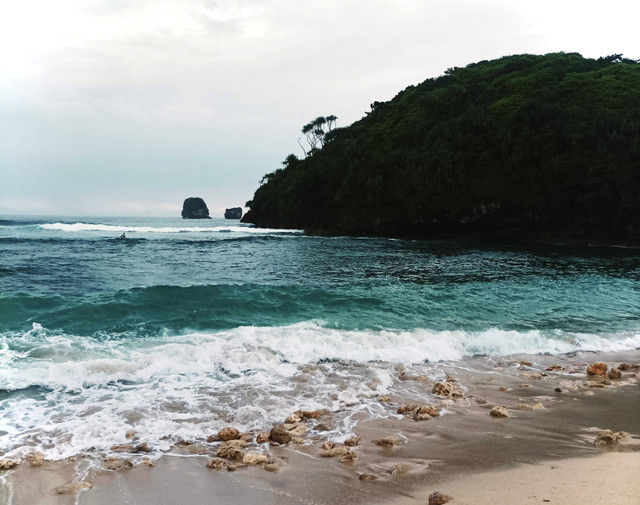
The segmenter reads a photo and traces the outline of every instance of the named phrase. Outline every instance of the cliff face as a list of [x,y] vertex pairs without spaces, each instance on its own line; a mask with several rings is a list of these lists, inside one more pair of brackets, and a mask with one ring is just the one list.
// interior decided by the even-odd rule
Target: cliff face
[[182,215],[182,219],[210,219],[209,211],[207,206],[203,199],[199,197],[191,197],[184,200],[181,216]]
[[640,63],[617,56],[589,60],[577,54],[554,53],[542,56],[518,55],[447,70],[445,75],[405,89],[389,102],[374,102],[366,116],[349,127],[333,130],[324,147],[301,160],[290,154],[280,169],[266,175],[251,201],[246,203],[250,210],[242,219],[260,226],[302,228],[312,231],[355,234],[432,236],[442,233],[497,233],[517,231],[588,238],[640,237]]

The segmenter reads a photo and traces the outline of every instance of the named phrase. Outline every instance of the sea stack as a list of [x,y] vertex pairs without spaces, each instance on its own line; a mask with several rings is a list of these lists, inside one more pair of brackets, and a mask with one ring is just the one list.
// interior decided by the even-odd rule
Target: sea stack
[[182,215],[182,219],[210,219],[209,210],[206,204],[202,198],[198,197],[191,197],[184,200],[181,216]]
[[225,219],[241,219],[242,215],[242,208],[238,207],[227,209],[226,208],[224,215]]

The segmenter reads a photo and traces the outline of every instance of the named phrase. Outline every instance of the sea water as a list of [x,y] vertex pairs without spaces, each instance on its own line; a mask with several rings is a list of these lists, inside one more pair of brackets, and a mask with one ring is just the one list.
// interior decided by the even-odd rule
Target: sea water
[[295,230],[259,229],[220,219],[196,221],[173,218],[13,218],[0,219],[0,455],[11,456],[34,448],[54,460],[81,454],[106,455],[113,445],[125,443],[127,431],[134,430],[156,458],[182,440],[203,440],[227,424],[243,430],[264,430],[296,409],[328,408],[336,412],[333,438],[348,437],[357,420],[395,415],[378,398],[399,389],[398,370],[416,370],[438,379],[440,362],[461,363],[475,355],[489,360],[519,354],[560,354],[578,351],[624,351],[640,347],[640,252],[636,249],[555,245],[524,246],[457,241],[311,236]]

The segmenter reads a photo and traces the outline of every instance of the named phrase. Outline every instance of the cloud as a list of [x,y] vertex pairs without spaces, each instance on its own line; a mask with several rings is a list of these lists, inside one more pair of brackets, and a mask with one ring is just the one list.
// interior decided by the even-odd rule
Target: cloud
[[263,174],[276,169],[289,152],[302,154],[296,142],[301,126],[318,115],[336,114],[342,127],[362,117],[371,102],[389,99],[406,86],[440,74],[447,68],[518,52],[585,51],[592,57],[619,51],[637,59],[640,49],[631,26],[639,8],[613,0],[611,4],[539,1],[536,5],[505,0],[482,1],[470,0],[318,0],[312,3],[289,0],[59,0],[24,0],[0,4],[0,44],[6,54],[0,61],[0,198],[40,198],[62,212],[83,211],[117,212],[122,186],[134,188],[157,210],[160,197],[169,204],[199,191],[208,192],[222,206],[234,206],[250,198]]

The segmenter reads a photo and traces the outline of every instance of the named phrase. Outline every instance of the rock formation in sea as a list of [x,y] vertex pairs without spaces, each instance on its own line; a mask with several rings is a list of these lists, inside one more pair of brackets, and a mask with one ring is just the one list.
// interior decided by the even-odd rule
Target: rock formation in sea
[[181,215],[183,219],[210,219],[209,210],[206,204],[202,198],[198,197],[189,197],[184,201]]
[[242,217],[242,208],[238,207],[233,207],[235,208],[226,209],[224,215],[225,219],[241,219]]

